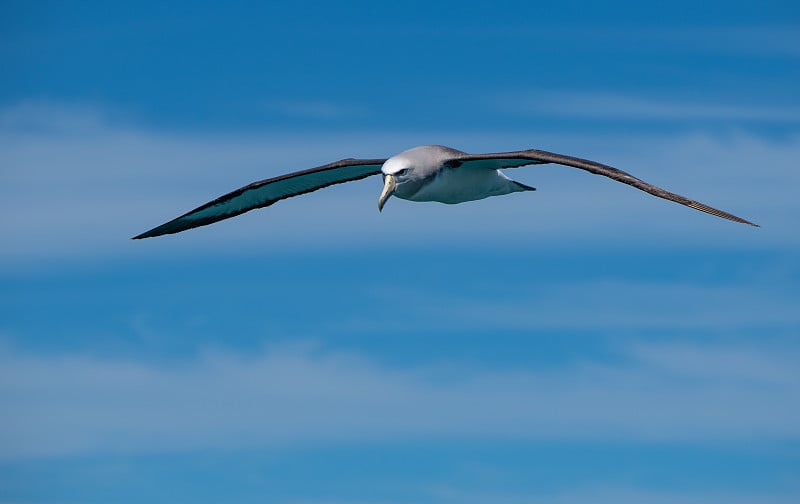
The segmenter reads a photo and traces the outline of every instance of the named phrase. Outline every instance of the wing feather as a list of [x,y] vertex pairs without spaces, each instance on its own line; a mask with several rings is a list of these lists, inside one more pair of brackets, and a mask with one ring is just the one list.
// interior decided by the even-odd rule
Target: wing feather
[[172,220],[134,237],[133,240],[175,233],[209,224],[236,216],[254,209],[265,207],[283,199],[308,193],[332,185],[361,179],[381,173],[380,169],[385,160],[381,159],[360,160],[356,159],[346,159],[337,162],[252,183],[224,195]]
[[655,196],[687,206],[725,219],[758,227],[758,225],[729,213],[665,190],[657,186],[645,182],[624,171],[594,161],[538,150],[525,150],[512,152],[488,154],[464,154],[455,159],[464,165],[472,164],[489,168],[511,168],[534,164],[541,164],[552,163],[576,168],[629,185]]

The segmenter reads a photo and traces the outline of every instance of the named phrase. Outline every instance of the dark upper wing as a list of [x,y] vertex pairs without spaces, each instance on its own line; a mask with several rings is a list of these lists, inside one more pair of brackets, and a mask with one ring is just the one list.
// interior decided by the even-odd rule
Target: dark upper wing
[[380,169],[385,160],[379,159],[363,160],[346,159],[318,167],[287,174],[253,183],[226,194],[168,222],[134,237],[138,239],[170,234],[205,225],[236,216],[251,210],[268,206],[280,200],[314,191],[335,184],[357,180],[381,173]]
[[513,152],[489,154],[465,154],[456,158],[461,165],[472,165],[490,168],[511,168],[534,164],[554,163],[581,169],[597,175],[601,175],[629,185],[658,197],[662,198],[726,219],[758,227],[758,225],[736,216],[663,189],[645,182],[621,170],[589,160],[537,150],[525,150]]

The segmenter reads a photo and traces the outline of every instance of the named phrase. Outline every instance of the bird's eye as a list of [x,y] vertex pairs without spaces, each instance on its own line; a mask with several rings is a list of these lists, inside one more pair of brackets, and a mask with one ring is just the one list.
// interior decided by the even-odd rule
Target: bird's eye
[[407,167],[406,169],[398,170],[400,171],[396,172],[396,175],[401,176],[403,176],[407,174],[409,170]]

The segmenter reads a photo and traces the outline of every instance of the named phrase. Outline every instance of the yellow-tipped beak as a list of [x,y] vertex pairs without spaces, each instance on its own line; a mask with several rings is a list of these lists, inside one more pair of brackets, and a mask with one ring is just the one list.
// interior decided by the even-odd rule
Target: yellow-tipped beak
[[386,174],[388,175],[384,175],[384,187],[381,193],[379,198],[378,205],[379,212],[381,211],[385,203],[391,195],[395,192],[396,188],[396,182],[394,176],[390,174]]

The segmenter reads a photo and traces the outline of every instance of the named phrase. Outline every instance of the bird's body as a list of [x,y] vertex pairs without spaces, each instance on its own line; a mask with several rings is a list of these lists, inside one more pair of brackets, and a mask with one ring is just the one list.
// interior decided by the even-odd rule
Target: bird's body
[[478,168],[466,168],[459,171],[455,169],[447,169],[432,177],[429,183],[421,185],[418,190],[407,195],[399,190],[393,194],[399,198],[419,202],[438,202],[448,204],[454,204],[483,199],[492,196],[499,196],[521,191],[532,190],[510,179],[498,170],[486,170]]
[[649,184],[621,170],[589,160],[537,150],[528,150],[489,154],[468,154],[445,146],[432,145],[412,148],[388,159],[346,159],[311,169],[295,172],[250,184],[207,203],[179,217],[135,237],[137,239],[175,233],[226,219],[254,209],[268,206],[280,200],[314,191],[332,185],[382,174],[385,183],[377,205],[380,211],[390,196],[417,202],[431,201],[453,204],[535,189],[507,178],[500,170],[536,164],[553,163],[580,169],[621,182],[653,195],[726,219],[755,226],[747,220]]
[[465,155],[465,153],[443,146],[434,145],[413,148],[390,158],[383,164],[382,170],[385,175],[393,175],[408,168],[409,174],[404,183],[398,183],[393,195],[402,199],[419,202],[435,202],[454,204],[483,199],[489,197],[534,189],[511,180],[497,169],[489,169],[479,166],[464,166],[451,162],[454,156]]

